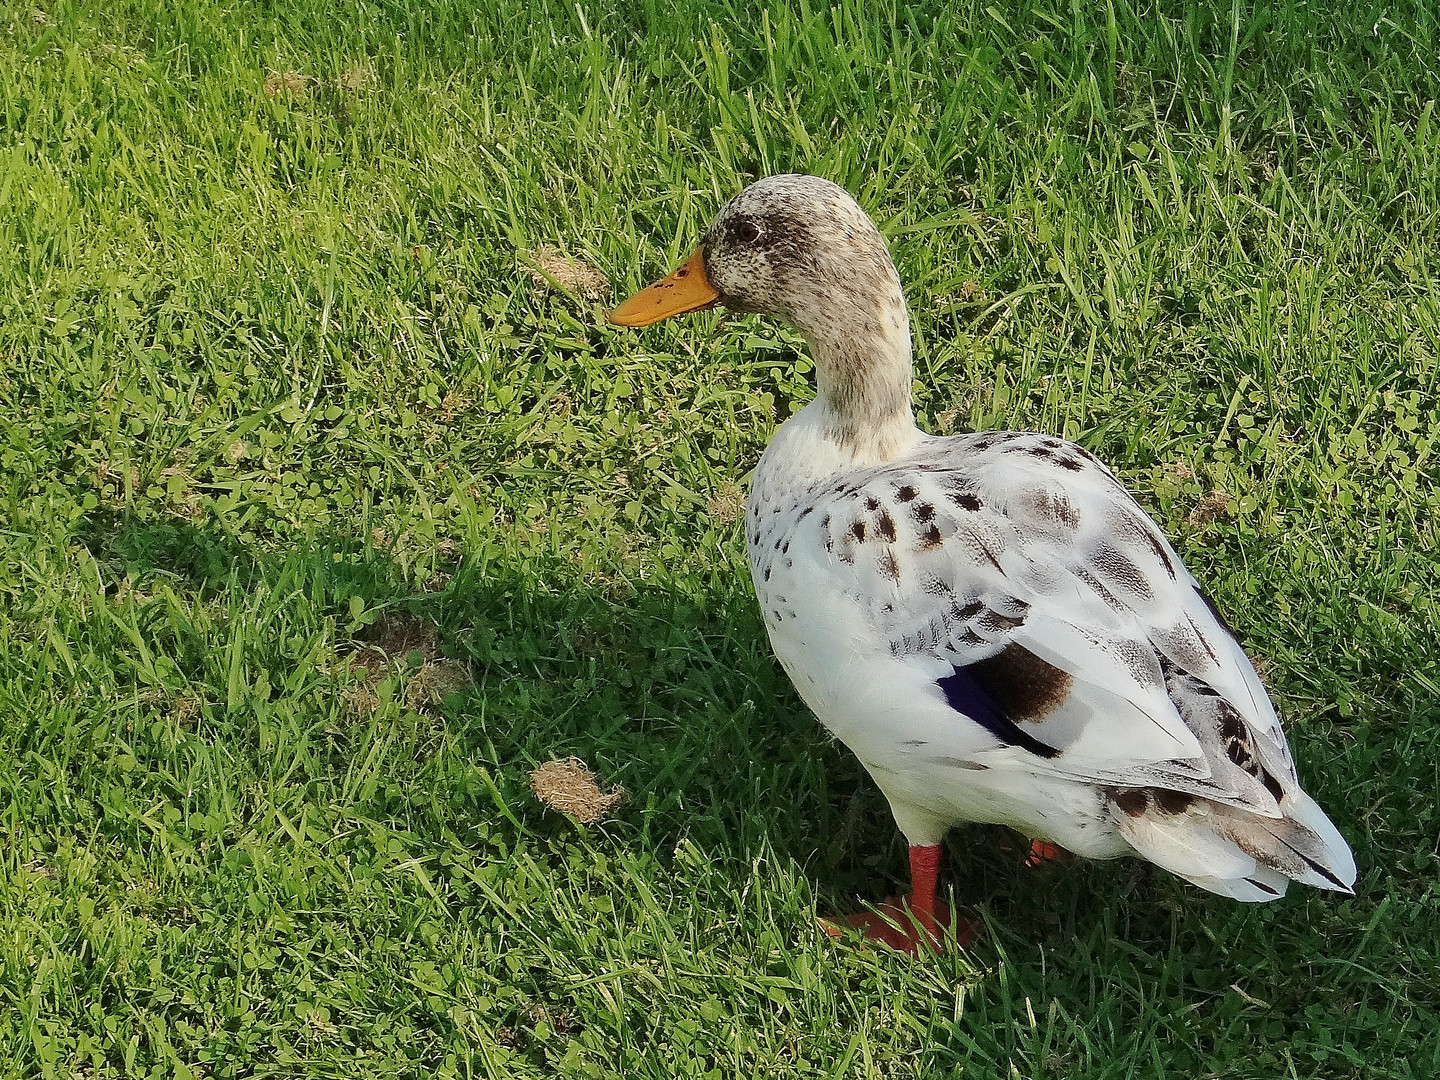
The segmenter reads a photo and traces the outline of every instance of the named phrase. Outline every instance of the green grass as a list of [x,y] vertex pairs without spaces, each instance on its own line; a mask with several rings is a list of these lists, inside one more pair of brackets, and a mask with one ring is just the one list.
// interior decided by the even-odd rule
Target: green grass
[[[1440,452],[1440,18],[1426,0],[1242,4],[952,0],[921,5],[632,0],[609,9],[550,2],[115,2],[0,5],[0,1076],[105,1077],[1425,1077],[1440,1074],[1440,752],[1436,454]],[[1354,845],[1361,873],[1353,900],[1300,888],[1269,907],[1237,906],[1134,862],[1026,871],[1000,829],[957,829],[946,864],[956,903],[981,911],[991,930],[973,952],[911,961],[825,941],[812,918],[888,892],[904,877],[904,848],[873,785],[844,750],[824,740],[769,656],[727,502],[775,426],[811,393],[794,335],[772,322],[707,315],[633,334],[604,326],[600,300],[533,285],[524,253],[553,244],[609,273],[615,297],[670,268],[723,200],[759,174],[813,170],[849,186],[888,232],[915,314],[918,407],[929,430],[1031,427],[1075,437],[1124,475],[1263,662],[1307,785]],[[528,786],[536,763],[575,754],[628,795],[611,820],[587,828],[539,805]]]

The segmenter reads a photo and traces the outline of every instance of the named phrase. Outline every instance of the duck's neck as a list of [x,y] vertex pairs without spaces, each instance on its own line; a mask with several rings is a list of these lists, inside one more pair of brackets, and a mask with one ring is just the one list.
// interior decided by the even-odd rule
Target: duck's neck
[[799,328],[809,342],[817,370],[817,398],[811,409],[819,411],[822,432],[843,452],[853,456],[856,465],[892,460],[913,443],[917,433],[911,406],[912,359],[908,314],[897,276],[891,267],[887,287],[877,295],[847,300],[840,311],[828,310],[823,318],[802,320]]

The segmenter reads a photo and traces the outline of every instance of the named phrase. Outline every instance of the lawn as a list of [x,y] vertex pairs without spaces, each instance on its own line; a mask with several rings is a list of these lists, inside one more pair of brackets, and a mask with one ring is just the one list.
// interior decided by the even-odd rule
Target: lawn
[[[1440,1075],[1440,535],[1440,112],[1440,15],[1428,0],[883,3],[504,0],[40,1],[0,5],[0,1077],[514,1077],[1419,1078]],[[813,921],[905,882],[905,849],[871,780],[810,718],[770,656],[750,589],[736,509],[766,438],[813,391],[798,337],[773,321],[708,314],[634,333],[606,326],[604,308],[682,258],[722,200],[759,175],[800,168],[852,190],[889,236],[914,314],[917,407],[928,431],[1023,427],[1068,435],[1115,466],[1258,657],[1309,789],[1353,844],[1360,870],[1354,898],[1297,887],[1270,906],[1240,906],[1137,862],[1022,868],[1023,841],[997,828],[955,830],[942,884],[989,927],[974,949],[915,960],[830,942]],[[591,825],[541,805],[530,771],[574,755],[623,798]]]

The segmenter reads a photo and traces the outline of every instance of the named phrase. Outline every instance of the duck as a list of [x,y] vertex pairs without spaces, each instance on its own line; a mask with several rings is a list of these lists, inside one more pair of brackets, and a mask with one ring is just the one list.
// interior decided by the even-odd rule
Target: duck
[[820,176],[786,173],[757,180],[726,202],[683,264],[607,313],[611,324],[633,328],[716,307],[776,317],[798,329],[814,360],[816,396],[776,429],[754,470],[744,521],[749,568],[773,654],[818,722],[856,755],[883,794],[909,849],[910,892],[821,924],[908,952],[969,943],[978,926],[936,900],[942,841],[951,828],[969,822],[1008,826],[1032,839],[1030,858],[1138,856],[1205,890],[1246,902],[1276,901],[1292,882],[1350,894],[1357,870],[1349,847],[1327,815],[1302,788],[1276,709],[1237,638],[1154,521],[1107,466],[1075,442],[1036,432],[991,430],[937,437],[918,428],[912,406],[912,340],[902,283],[881,232],[849,192]]

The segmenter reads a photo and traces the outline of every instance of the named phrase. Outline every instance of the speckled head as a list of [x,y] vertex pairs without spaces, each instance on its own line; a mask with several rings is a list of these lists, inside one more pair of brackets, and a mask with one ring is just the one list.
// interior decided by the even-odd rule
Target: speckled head
[[899,280],[882,236],[862,208],[842,187],[822,178],[801,174],[785,174],[762,179],[740,192],[723,207],[701,241],[706,275],[727,308],[777,315],[805,331],[827,331],[838,318],[868,322],[898,301],[904,309]]
[[774,315],[789,321],[813,339],[836,341],[893,330],[898,321],[908,324],[900,282],[882,236],[863,209],[844,189],[827,179],[803,174],[783,174],[762,179],[742,190],[722,208],[702,238],[696,253],[672,274],[636,294],[609,314],[612,322],[637,327],[720,303],[733,310]]
[[859,457],[887,458],[916,436],[910,405],[911,353],[908,316],[900,281],[882,236],[866,213],[844,189],[827,180],[801,173],[764,178],[744,189],[722,208],[692,256],[671,274],[632,296],[608,314],[612,323],[642,327],[669,317],[722,304],[733,310],[775,315],[793,324],[808,339],[816,363],[818,397],[827,436]]

